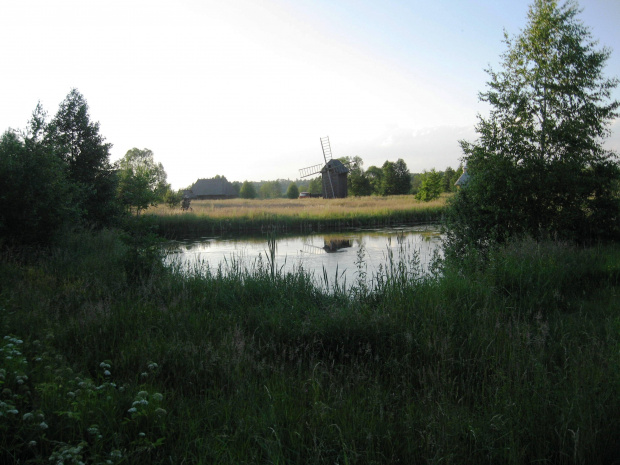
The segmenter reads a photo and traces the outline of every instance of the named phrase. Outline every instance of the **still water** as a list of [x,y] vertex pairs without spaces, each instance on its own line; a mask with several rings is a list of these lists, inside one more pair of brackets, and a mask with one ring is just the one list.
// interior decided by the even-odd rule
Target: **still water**
[[[331,286],[336,281],[341,285],[349,285],[359,279],[360,271],[366,274],[368,282],[372,282],[372,277],[382,272],[389,263],[404,260],[410,263],[414,258],[419,259],[421,271],[426,271],[435,252],[440,252],[441,236],[436,225],[369,230],[364,230],[297,236],[281,236],[277,238],[275,252],[275,268],[281,272],[295,271],[301,267],[315,277],[318,284]],[[166,260],[167,264],[178,264],[183,269],[204,269],[209,268],[212,272],[221,267],[223,273],[240,264],[243,268],[254,269],[260,261],[269,268],[271,255],[267,235],[248,237],[203,237],[199,239],[183,241],[172,241],[165,244]],[[324,283],[327,276],[329,283]]]

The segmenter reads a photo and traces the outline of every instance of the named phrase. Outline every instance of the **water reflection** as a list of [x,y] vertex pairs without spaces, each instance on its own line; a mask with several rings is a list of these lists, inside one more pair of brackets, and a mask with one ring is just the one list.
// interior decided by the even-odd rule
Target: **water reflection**
[[[352,283],[359,279],[361,271],[371,279],[373,275],[384,271],[389,261],[411,259],[402,255],[415,254],[421,268],[426,269],[434,254],[440,250],[441,237],[436,225],[387,229],[350,231],[342,233],[279,237],[276,244],[275,257],[277,268],[285,272],[301,268],[322,280],[324,276],[337,276],[348,283]],[[259,260],[264,260],[271,255],[267,242],[267,235],[250,237],[205,237],[195,240],[169,242],[164,246],[167,254],[166,261],[194,269],[208,267],[213,270],[222,265],[222,271],[226,273],[226,264],[242,262],[245,267],[250,268]]]

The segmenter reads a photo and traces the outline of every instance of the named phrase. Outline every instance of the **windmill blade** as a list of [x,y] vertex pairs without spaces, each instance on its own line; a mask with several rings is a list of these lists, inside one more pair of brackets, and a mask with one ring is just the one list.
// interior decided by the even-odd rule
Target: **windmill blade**
[[327,135],[326,137],[320,138],[322,149],[324,155],[325,163],[326,164],[332,159],[332,155],[330,143],[329,138]]
[[323,169],[323,164],[317,164],[319,165],[315,165],[300,169],[300,177],[302,178],[317,174],[320,174],[322,167]]

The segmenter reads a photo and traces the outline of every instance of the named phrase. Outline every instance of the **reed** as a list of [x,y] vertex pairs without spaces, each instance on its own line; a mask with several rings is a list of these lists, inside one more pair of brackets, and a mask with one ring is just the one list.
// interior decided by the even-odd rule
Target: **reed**
[[[5,463],[312,463],[506,463],[611,464],[618,456],[617,433],[620,429],[620,342],[619,329],[620,247],[612,245],[581,249],[568,244],[521,242],[491,252],[485,266],[471,256],[468,263],[441,263],[441,273],[421,274],[417,257],[404,247],[386,265],[372,290],[361,283],[322,290],[301,270],[286,274],[268,262],[230,262],[210,271],[136,267],[126,261],[131,241],[120,242],[112,231],[68,237],[56,250],[29,261],[9,251],[0,262],[0,327],[5,337],[0,339],[0,462]],[[359,253],[359,268],[363,274],[363,252]],[[88,272],[91,265],[107,272]]]
[[162,235],[169,238],[175,238],[213,234],[263,232],[268,229],[275,229],[279,232],[301,232],[326,231],[360,227],[383,227],[398,224],[417,224],[437,222],[441,221],[446,203],[446,196],[432,202],[420,202],[412,196],[393,196],[391,197],[368,197],[337,199],[288,199],[258,200],[254,199],[206,200],[192,202],[192,212],[184,212],[160,206],[148,210]]

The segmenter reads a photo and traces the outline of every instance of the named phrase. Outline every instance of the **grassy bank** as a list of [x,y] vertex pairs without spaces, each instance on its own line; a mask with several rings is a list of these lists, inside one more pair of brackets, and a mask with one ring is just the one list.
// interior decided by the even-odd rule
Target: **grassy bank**
[[248,233],[272,230],[289,233],[294,232],[306,233],[316,231],[329,231],[357,227],[381,227],[399,224],[420,224],[440,221],[446,204],[446,193],[442,198],[431,202],[420,202],[412,196],[366,197],[339,199],[282,199],[264,200],[252,199],[204,200],[192,202],[192,211],[184,212],[161,205],[148,210],[146,214],[152,214],[161,234],[168,238],[174,239],[207,234]]
[[225,273],[188,275],[148,265],[143,250],[130,254],[114,232],[68,236],[56,250],[33,257],[6,250],[0,262],[0,384],[0,462],[9,463],[97,463],[347,463],[351,464],[420,463],[527,463],[606,464],[617,460],[620,425],[620,246],[608,246],[583,250],[564,244],[523,242],[494,253],[485,268],[472,263],[446,267],[441,276],[422,277],[413,256],[389,268],[372,293],[360,282],[348,292],[321,293],[303,273],[273,276],[266,265],[247,270],[234,265]]

